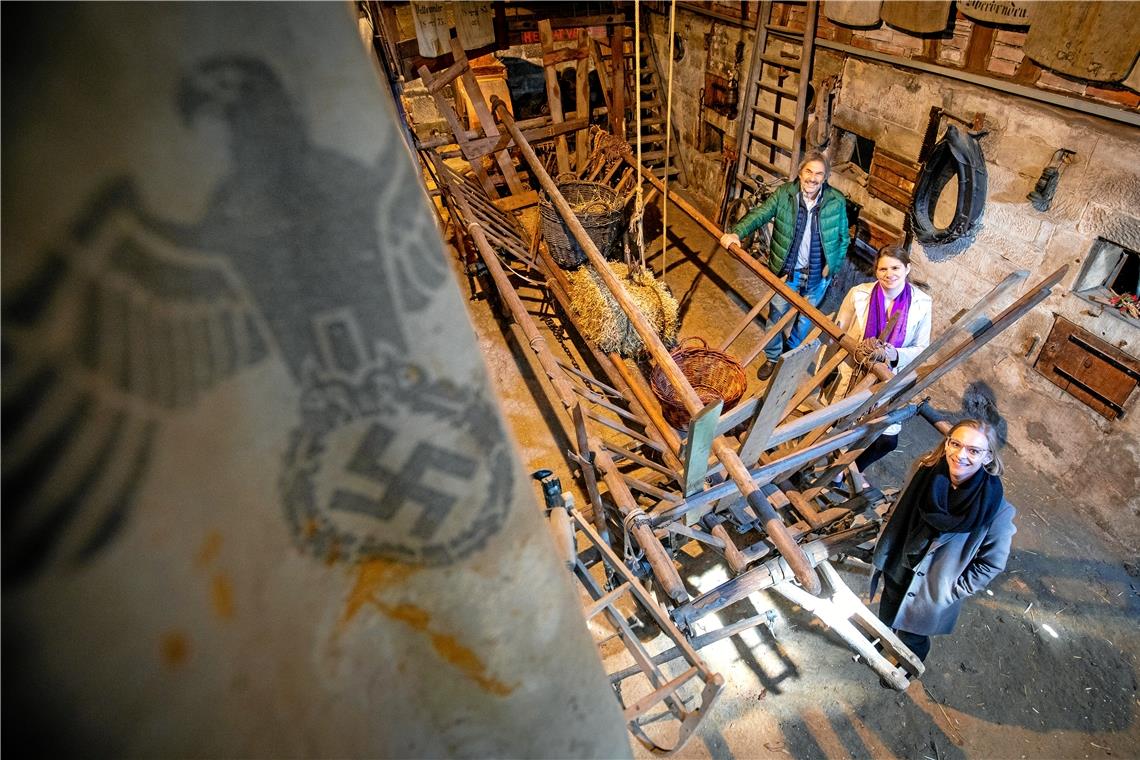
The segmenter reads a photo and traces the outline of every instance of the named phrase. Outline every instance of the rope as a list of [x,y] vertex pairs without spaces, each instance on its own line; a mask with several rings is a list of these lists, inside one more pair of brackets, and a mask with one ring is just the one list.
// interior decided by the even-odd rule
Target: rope
[[852,356],[856,364],[856,368],[853,381],[864,376],[871,371],[872,364],[887,361],[887,353],[884,342],[875,338],[865,338],[859,342]]
[[641,270],[645,268],[643,216],[644,211],[642,167],[642,118],[641,95],[641,45],[640,2],[635,0],[634,7],[635,24],[634,45],[635,49],[634,66],[635,94],[636,132],[637,137],[636,146],[637,172],[636,197],[634,218],[635,232],[635,241],[638,251]]
[[633,549],[633,543],[630,537],[630,531],[634,523],[642,519],[648,519],[648,515],[642,509],[635,507],[628,512],[623,518],[622,522],[624,537],[624,555],[625,563],[631,568],[644,554],[640,548],[636,553]]
[[671,133],[671,111],[674,59],[675,21],[676,0],[671,0],[668,38],[669,42],[667,94],[665,129],[665,147],[662,210],[662,278],[664,282],[667,271],[668,210],[669,206],[669,180]]

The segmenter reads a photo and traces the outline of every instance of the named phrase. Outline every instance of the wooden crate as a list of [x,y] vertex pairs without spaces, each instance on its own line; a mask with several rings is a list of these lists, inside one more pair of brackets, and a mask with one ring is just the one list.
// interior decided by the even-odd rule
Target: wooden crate
[[867,188],[870,195],[905,213],[909,210],[914,193],[915,185],[919,171],[919,165],[915,162],[876,146],[872,159]]

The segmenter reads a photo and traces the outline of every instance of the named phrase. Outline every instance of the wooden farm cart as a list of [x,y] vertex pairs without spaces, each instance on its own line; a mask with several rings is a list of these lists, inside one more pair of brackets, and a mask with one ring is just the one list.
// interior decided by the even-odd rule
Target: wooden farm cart
[[[848,496],[835,493],[830,484],[885,427],[915,415],[913,398],[1046,297],[1065,271],[1059,270],[992,318],[989,314],[1008,290],[1027,277],[1013,274],[939,335],[906,373],[897,376],[878,366],[844,397],[800,417],[795,410],[805,398],[816,395],[825,376],[854,346],[840,329],[739,248],[729,251],[773,292],[778,292],[815,324],[815,334],[833,353],[812,376],[805,371],[814,349],[807,347],[786,354],[762,397],[747,398],[726,414],[715,403],[706,408],[610,271],[507,110],[493,99],[492,113],[559,212],[602,281],[684,401],[693,421],[686,437],[667,424],[642,372],[621,357],[587,345],[584,366],[555,358],[515,288],[524,288],[560,305],[563,325],[575,326],[566,277],[536,238],[526,242],[514,218],[489,202],[481,182],[466,179],[435,155],[431,160],[455,226],[471,239],[483,259],[522,344],[529,346],[570,431],[570,460],[578,467],[593,510],[589,524],[580,524],[579,548],[598,540],[614,550],[620,569],[600,546],[585,549],[577,558],[586,572],[606,568],[595,588],[584,582],[594,609],[632,577],[660,591],[656,599],[637,599],[669,623],[661,627],[673,642],[671,651],[704,676],[701,692],[713,696],[709,671],[688,660],[712,635],[698,632],[693,623],[766,587],[788,598],[832,627],[882,678],[901,689],[922,667],[845,586],[827,559],[874,540],[888,501],[874,489]],[[694,542],[725,556],[731,578],[694,598],[683,583],[677,566],[689,560],[682,549]],[[681,199],[669,193],[668,200],[717,238],[722,232]],[[641,672],[671,660],[662,651],[649,658],[634,655]],[[680,725],[692,717],[683,699],[665,706]],[[579,176],[617,176],[586,163]],[[734,324],[722,346],[730,349],[744,329]],[[631,731],[643,729],[644,712],[632,709]],[[655,693],[677,675],[656,677]],[[763,304],[741,317],[745,324],[760,314]],[[663,192],[655,176],[641,174]],[[674,693],[664,688],[660,702]]]

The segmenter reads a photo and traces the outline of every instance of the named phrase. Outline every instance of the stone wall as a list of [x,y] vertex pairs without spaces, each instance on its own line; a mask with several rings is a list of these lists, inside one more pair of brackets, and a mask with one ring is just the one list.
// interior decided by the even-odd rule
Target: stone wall
[[[1010,445],[1057,479],[1076,505],[1091,509],[1103,525],[1118,524],[1112,533],[1136,546],[1140,537],[1133,518],[1140,512],[1140,429],[1135,392],[1122,419],[1107,421],[1040,376],[1032,367],[1057,315],[1065,317],[1131,355],[1140,356],[1140,328],[1070,291],[1098,237],[1135,250],[1140,242],[1140,134],[1134,128],[929,74],[920,74],[885,65],[847,59],[835,122],[875,140],[877,145],[908,157],[917,157],[930,106],[937,105],[964,117],[983,111],[988,134],[982,139],[990,182],[983,229],[975,243],[957,256],[934,256],[917,245],[914,278],[935,296],[935,334],[959,309],[967,307],[1012,271],[1029,269],[1032,282],[1067,264],[1068,272],[1048,299],[935,387],[943,407],[957,408],[962,387],[975,380],[985,381],[996,391],[1000,411],[1007,417]],[[1064,172],[1051,208],[1042,214],[1025,199],[1058,147],[1078,152]],[[858,176],[840,169],[833,183],[859,202],[868,200]],[[896,223],[902,215],[893,209],[883,214]],[[867,202],[866,212],[875,213],[875,203]]]
[[[956,255],[929,255],[917,245],[914,279],[935,296],[935,333],[945,328],[952,316],[984,295],[1010,272],[1026,268],[1033,283],[1065,264],[1070,268],[1051,296],[1021,321],[934,387],[934,399],[943,408],[958,410],[963,388],[976,379],[991,385],[1008,423],[1009,445],[1057,481],[1076,507],[1088,510],[1108,532],[1131,547],[1139,546],[1140,482],[1140,391],[1133,393],[1123,418],[1109,422],[1040,376],[1032,367],[1057,315],[1065,317],[1131,355],[1140,357],[1140,328],[1071,291],[1099,236],[1137,251],[1140,240],[1140,133],[1133,127],[937,75],[868,61],[817,47],[813,80],[842,73],[834,124],[874,140],[877,147],[917,160],[932,105],[967,118],[982,111],[988,133],[982,140],[990,181],[982,233],[971,247]],[[745,33],[744,78],[751,55],[752,33],[690,12],[679,11],[675,28],[685,36],[687,53],[674,75],[674,118],[694,171],[686,193],[707,211],[715,211],[723,180],[721,155],[699,152],[697,99],[706,68],[720,71],[732,63],[733,45],[717,44]],[[910,58],[933,56],[932,63],[963,68],[974,24],[962,18],[927,50],[913,36],[891,28],[845,31],[821,19],[819,37],[844,40],[854,46]],[[866,174],[851,165],[839,167],[831,182],[863,206],[863,215],[891,228],[902,229],[904,214],[866,193]],[[988,74],[1004,78],[1020,70],[1024,33],[999,28],[981,59]],[[1078,153],[1064,171],[1051,210],[1041,214],[1025,199],[1058,147]],[[1134,106],[1135,92],[1093,87],[1043,71],[1035,75],[1034,86],[1088,99]],[[667,50],[667,17],[652,15],[652,29],[660,51]],[[736,122],[725,122],[726,135],[736,135]],[[796,25],[798,11],[793,8],[788,23]]]

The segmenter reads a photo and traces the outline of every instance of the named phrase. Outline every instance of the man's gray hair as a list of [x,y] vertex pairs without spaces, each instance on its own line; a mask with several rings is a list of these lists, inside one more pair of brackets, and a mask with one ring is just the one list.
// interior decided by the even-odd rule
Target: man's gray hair
[[806,153],[797,170],[797,177],[807,164],[813,161],[820,161],[824,166],[825,179],[830,175],[831,165],[829,158],[823,152],[817,151],[811,151]]

